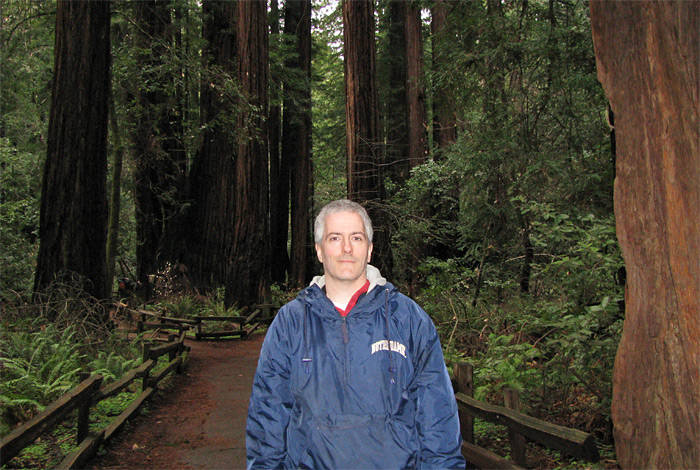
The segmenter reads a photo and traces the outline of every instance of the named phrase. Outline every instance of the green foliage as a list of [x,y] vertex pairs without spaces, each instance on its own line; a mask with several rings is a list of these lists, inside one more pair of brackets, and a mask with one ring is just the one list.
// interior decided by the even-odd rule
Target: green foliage
[[0,341],[3,353],[0,362],[3,379],[0,388],[3,399],[3,420],[8,413],[10,418],[21,418],[27,414],[41,409],[77,384],[78,375],[81,370],[83,355],[80,350],[81,344],[76,341],[76,329],[71,327],[61,330],[52,324],[44,325],[34,324],[38,329],[31,331],[18,331],[3,335]]
[[[458,256],[445,259],[426,258],[417,266],[424,283],[418,299],[438,325],[448,361],[461,359],[448,351],[455,350],[465,354],[475,367],[476,396],[498,404],[505,386],[521,391],[525,409],[535,410],[544,418],[562,420],[561,424],[597,431],[605,438],[610,438],[609,425],[613,362],[622,327],[622,290],[616,281],[616,275],[623,264],[615,236],[614,216],[601,211],[599,217],[586,210],[569,209],[567,214],[563,205],[552,202],[536,202],[515,196],[508,201],[515,215],[527,221],[528,235],[533,248],[529,292],[522,292],[517,282],[523,258],[513,251],[500,269],[496,258],[488,255],[480,260],[479,255],[484,245],[465,246]],[[432,163],[417,170],[407,188],[409,205],[415,203],[436,174],[450,174],[447,170],[434,169],[438,165]],[[432,233],[433,240],[448,239],[451,233],[430,219],[406,219],[408,227],[405,232]],[[443,191],[441,197],[449,204],[449,191]],[[483,281],[478,292],[477,287],[480,277]]]
[[0,247],[0,294],[8,296],[8,289],[24,294],[31,289],[35,260],[38,247],[40,174],[45,148],[49,109],[51,76],[53,55],[54,1],[37,2],[19,1],[3,2],[0,23],[0,118]]
[[79,373],[86,372],[103,374],[105,383],[119,379],[125,373],[138,365],[141,355],[140,338],[128,341],[111,336],[101,339],[99,349],[93,339],[83,336],[83,330],[76,325],[62,326],[61,322],[48,322],[42,317],[32,321],[15,321],[13,325],[4,324],[0,347],[2,354],[0,358],[0,412],[3,434],[15,424],[27,420],[61,395],[75,387],[79,382]]
[[103,350],[98,351],[96,357],[90,361],[87,367],[94,374],[100,374],[104,376],[103,384],[118,380],[125,374],[132,369],[137,367],[141,361],[141,338],[137,338],[131,342],[123,341],[116,341],[110,346]]
[[201,303],[193,296],[187,295],[170,296],[158,304],[166,316],[178,318],[190,318],[197,315],[200,315],[203,309]]
[[527,342],[521,343],[515,341],[514,335],[502,335],[491,333],[488,337],[487,349],[475,372],[475,381],[476,385],[475,396],[479,399],[485,399],[502,392],[504,388],[510,388],[520,392],[537,389],[540,379],[538,371],[528,365],[533,359],[539,355],[539,351]]
[[342,18],[339,1],[335,9],[325,14],[319,14],[319,9],[328,10],[327,2],[314,2],[314,10],[312,44],[312,96],[313,116],[312,125],[314,180],[314,204],[318,208],[335,199],[346,197],[345,130],[345,101],[342,52]]
[[8,290],[25,293],[30,291],[33,279],[33,274],[38,247],[39,203],[38,196],[40,180],[39,171],[39,163],[34,155],[18,151],[7,138],[0,138],[0,244],[3,248],[0,252],[0,292],[6,295]]

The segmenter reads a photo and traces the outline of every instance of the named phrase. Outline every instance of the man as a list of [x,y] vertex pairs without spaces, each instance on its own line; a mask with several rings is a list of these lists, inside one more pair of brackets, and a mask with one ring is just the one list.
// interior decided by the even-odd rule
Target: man
[[428,315],[413,301],[402,294],[382,277],[377,269],[368,265],[372,252],[372,224],[365,210],[350,200],[339,200],[326,205],[315,220],[314,235],[317,255],[324,268],[324,276],[317,277],[296,299],[282,307],[268,330],[262,349],[249,406],[246,442],[249,468],[377,469],[400,468],[464,468],[465,463],[460,453],[461,441],[456,403],[436,330]]

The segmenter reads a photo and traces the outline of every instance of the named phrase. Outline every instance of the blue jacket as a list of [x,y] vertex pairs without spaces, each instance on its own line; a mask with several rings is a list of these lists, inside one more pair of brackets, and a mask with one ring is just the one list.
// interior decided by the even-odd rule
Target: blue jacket
[[368,266],[370,288],[346,317],[341,317],[322,290],[324,277],[318,278],[295,299],[280,309],[264,340],[250,400],[246,433],[248,468],[310,468],[314,469],[463,468],[465,464],[460,452],[461,439],[456,403],[436,330],[428,315],[414,302],[381,277],[375,267]]

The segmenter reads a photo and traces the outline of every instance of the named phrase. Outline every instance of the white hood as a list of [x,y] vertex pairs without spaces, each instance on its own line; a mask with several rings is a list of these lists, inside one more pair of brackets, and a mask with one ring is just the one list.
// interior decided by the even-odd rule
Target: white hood
[[[368,289],[368,292],[372,290],[376,286],[384,286],[388,281],[383,277],[378,269],[373,266],[368,264],[366,270],[367,274],[367,278],[370,282],[370,285]],[[322,290],[325,285],[325,274],[320,276],[315,276],[309,285],[317,284]]]

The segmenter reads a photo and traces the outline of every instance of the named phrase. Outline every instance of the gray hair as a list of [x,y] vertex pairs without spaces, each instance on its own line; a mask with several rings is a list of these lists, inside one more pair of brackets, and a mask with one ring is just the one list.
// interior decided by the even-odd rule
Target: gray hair
[[373,231],[371,219],[365,209],[358,203],[345,199],[333,201],[324,206],[316,217],[314,225],[314,240],[316,244],[321,244],[325,229],[325,221],[327,216],[331,214],[343,212],[353,212],[358,214],[363,221],[365,233],[370,244],[372,244],[373,236]]

